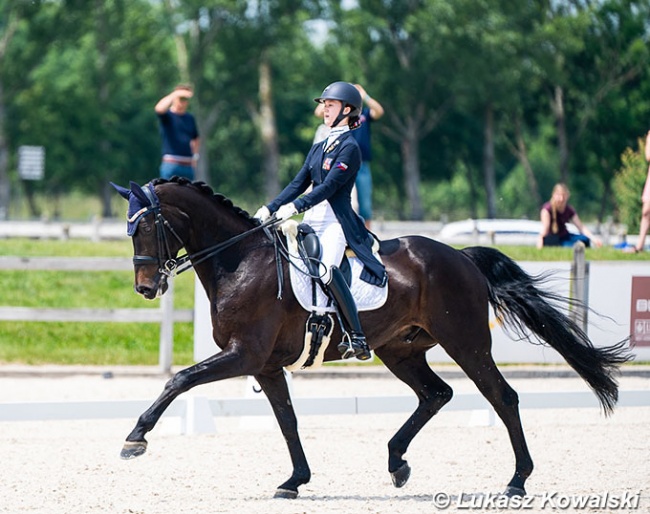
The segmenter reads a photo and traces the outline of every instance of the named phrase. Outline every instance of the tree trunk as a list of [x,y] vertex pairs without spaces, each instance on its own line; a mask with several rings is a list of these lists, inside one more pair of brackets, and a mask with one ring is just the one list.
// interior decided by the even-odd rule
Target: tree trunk
[[464,162],[464,167],[466,171],[466,179],[469,186],[470,208],[470,217],[474,219],[478,218],[478,209],[479,197],[477,189],[476,182],[474,175],[472,172],[472,168],[469,162]]
[[265,182],[265,193],[267,198],[275,198],[280,191],[279,182],[279,166],[280,158],[277,128],[272,95],[272,79],[271,68],[267,53],[268,52],[264,52],[259,63],[259,96],[260,106],[258,122],[262,143],[263,154],[262,161],[262,169]]
[[[6,122],[4,92],[2,80],[2,76],[0,73],[0,220],[5,220],[9,218],[10,185],[8,169],[8,157],[9,151],[6,130],[5,132]],[[3,21],[3,32],[0,41],[0,62],[5,57],[7,48],[17,28],[19,20],[10,6],[8,13],[2,13],[8,18]]]
[[515,120],[516,154],[518,159],[522,165],[524,169],[532,199],[536,208],[542,204],[538,183],[528,157],[526,144],[523,135],[520,118],[517,116]]
[[[97,100],[101,113],[110,113],[109,102],[110,98],[109,75],[109,42],[112,36],[106,22],[106,7],[102,0],[95,0],[96,24],[96,46],[98,57],[95,63],[98,83],[98,95]],[[98,142],[98,155],[100,163],[98,173],[102,178],[99,182],[102,193],[102,217],[108,218],[112,216],[111,203],[111,198],[105,194],[108,184],[108,179],[112,174],[108,168],[111,162],[110,156],[113,146],[109,134],[110,130],[107,115],[103,114],[101,120],[101,135]]]
[[552,111],[555,117],[558,142],[560,177],[560,181],[564,183],[568,183],[569,173],[569,148],[567,136],[565,113],[564,109],[563,90],[562,86],[555,86],[554,91],[554,95],[551,102]]
[[34,191],[34,186],[33,181],[29,180],[23,180],[23,184],[29,212],[30,217],[34,218],[38,218],[41,216],[41,212],[36,202]]
[[483,170],[487,204],[487,218],[491,219],[496,217],[496,186],[494,160],[494,115],[492,105],[488,104],[485,108],[484,115],[484,134],[483,157]]
[[8,170],[8,145],[5,132],[5,106],[4,102],[3,85],[0,77],[0,220],[4,220],[8,219],[9,211],[10,189]]
[[410,208],[410,213],[407,219],[419,221],[423,219],[423,211],[420,192],[419,142],[418,133],[415,120],[409,118],[405,120],[406,128],[402,136],[401,143],[401,150],[403,165],[404,182],[407,198]]

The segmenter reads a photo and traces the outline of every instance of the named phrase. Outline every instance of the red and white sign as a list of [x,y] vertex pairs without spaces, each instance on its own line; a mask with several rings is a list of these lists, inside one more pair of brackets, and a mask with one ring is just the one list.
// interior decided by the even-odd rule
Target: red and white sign
[[650,346],[650,277],[646,277],[632,276],[631,304],[631,311],[630,326],[632,337],[631,344],[635,346]]

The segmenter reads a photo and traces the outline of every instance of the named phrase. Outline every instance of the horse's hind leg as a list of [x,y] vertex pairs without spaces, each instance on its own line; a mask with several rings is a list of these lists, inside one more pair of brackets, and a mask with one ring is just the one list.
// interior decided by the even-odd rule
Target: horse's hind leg
[[392,373],[410,387],[417,395],[419,402],[418,407],[388,443],[388,469],[395,486],[402,487],[408,480],[410,476],[410,468],[407,462],[403,458],[412,440],[426,423],[452,398],[453,392],[450,386],[434,373],[426,362],[426,353],[421,349],[414,354],[409,347],[403,352],[398,351],[394,348],[380,347],[375,350],[377,354]]
[[[505,494],[509,496],[525,496],[525,482],[533,470],[533,463],[526,443],[518,407],[518,395],[507,382],[496,366],[495,362],[489,353],[482,351],[476,352],[469,352],[466,347],[461,356],[450,354],[463,369],[467,375],[493,407],[496,413],[506,426],[515,456],[515,472],[506,489]],[[476,359],[476,355],[486,355],[482,360]]]
[[287,384],[283,370],[279,369],[272,372],[255,375],[270,403],[288,447],[293,466],[293,472],[290,478],[276,489],[275,498],[296,498],[298,494],[298,487],[309,482],[311,474],[298,433],[297,420],[291,401]]

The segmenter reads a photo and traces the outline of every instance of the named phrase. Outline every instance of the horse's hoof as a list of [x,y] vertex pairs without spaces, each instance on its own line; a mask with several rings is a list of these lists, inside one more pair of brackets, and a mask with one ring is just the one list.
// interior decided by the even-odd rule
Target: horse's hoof
[[295,499],[298,495],[298,491],[289,490],[289,489],[278,488],[274,494],[274,498],[291,499]]
[[400,488],[405,485],[410,477],[411,469],[409,465],[405,462],[402,466],[395,471],[390,473],[393,483],[395,487]]
[[126,441],[121,451],[120,456],[122,459],[127,460],[135,458],[140,456],[146,452],[147,446],[147,441]]
[[526,492],[525,489],[517,487],[509,486],[507,486],[506,489],[503,494],[508,497],[522,497],[526,496]]

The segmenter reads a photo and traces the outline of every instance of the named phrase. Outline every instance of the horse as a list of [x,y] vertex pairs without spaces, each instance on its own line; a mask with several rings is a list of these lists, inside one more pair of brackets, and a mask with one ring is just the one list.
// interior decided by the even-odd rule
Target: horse
[[[515,457],[515,471],[503,492],[508,496],[525,496],[525,483],[534,469],[519,415],[518,396],[499,370],[491,354],[490,305],[510,332],[533,343],[544,343],[557,351],[595,393],[606,416],[612,412],[619,396],[616,374],[620,365],[631,359],[627,339],[603,348],[594,346],[584,331],[564,313],[569,299],[544,290],[542,282],[547,277],[529,275],[498,249],[476,246],[458,250],[430,238],[417,235],[381,241],[379,253],[388,271],[388,298],[380,309],[359,313],[369,345],[388,370],[411,388],[419,400],[416,409],[388,442],[388,471],[396,488],[406,485],[412,471],[404,456],[413,438],[440,409],[452,399],[453,391],[428,365],[425,353],[438,344],[456,362],[491,405],[506,427]],[[297,498],[299,486],[308,483],[312,474],[299,437],[296,418],[283,368],[295,362],[303,351],[305,322],[309,313],[299,305],[289,284],[287,261],[278,256],[278,230],[261,223],[204,183],[175,177],[170,181],[155,179],[143,187],[131,181],[130,189],[114,186],[129,203],[128,234],[132,236],[135,292],[150,300],[167,290],[167,278],[185,266],[193,267],[209,299],[213,340],[222,351],[173,375],[152,405],[142,413],[120,452],[123,459],[132,459],[145,453],[148,443],[145,437],[176,397],[198,385],[252,374],[268,399],[288,447],[293,469],[290,477],[275,489],[275,498]],[[334,361],[342,358],[335,344],[343,337],[337,325],[323,360]]]

